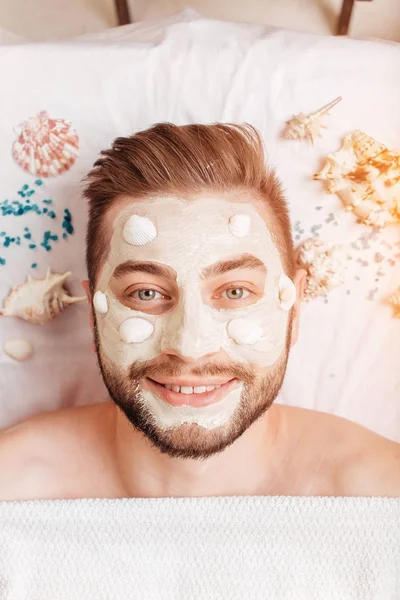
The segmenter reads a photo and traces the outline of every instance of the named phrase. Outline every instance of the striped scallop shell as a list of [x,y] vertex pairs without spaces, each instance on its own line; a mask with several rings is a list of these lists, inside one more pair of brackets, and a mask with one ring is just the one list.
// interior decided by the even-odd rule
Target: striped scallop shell
[[23,170],[35,176],[44,178],[58,176],[71,168],[77,158],[79,150],[79,136],[69,121],[62,119],[51,119],[46,111],[42,111],[33,117],[19,124],[16,129],[18,136],[13,145],[13,157]]
[[127,221],[124,228],[123,233],[124,240],[130,245],[141,246],[147,244],[157,237],[157,231],[153,223],[150,219],[136,215],[132,215]]

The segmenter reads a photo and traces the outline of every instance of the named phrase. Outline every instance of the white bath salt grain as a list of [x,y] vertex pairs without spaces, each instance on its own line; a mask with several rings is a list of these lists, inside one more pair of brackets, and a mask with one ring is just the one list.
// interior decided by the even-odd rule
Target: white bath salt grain
[[136,317],[132,317],[124,321],[121,325],[119,331],[122,341],[129,344],[134,343],[141,343],[148,339],[152,335],[154,328],[152,324],[148,321],[144,319]]
[[93,303],[95,310],[99,313],[105,315],[108,311],[108,304],[106,295],[101,291],[99,289],[94,295],[93,299]]

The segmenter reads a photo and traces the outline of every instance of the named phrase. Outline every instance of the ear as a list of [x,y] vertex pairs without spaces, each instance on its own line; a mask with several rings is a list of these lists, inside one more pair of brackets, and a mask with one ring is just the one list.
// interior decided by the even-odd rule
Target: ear
[[293,320],[292,323],[291,346],[293,346],[297,341],[299,334],[300,310],[306,282],[307,272],[303,269],[299,269],[294,277],[293,282],[296,286],[297,294],[296,301],[292,309]]
[[[89,280],[85,280],[81,282],[81,284],[87,296],[89,305],[90,325],[90,326],[93,332],[94,329],[94,317],[93,310],[92,295],[90,289]],[[92,343],[92,347],[93,351],[96,351],[96,349],[94,341]]]

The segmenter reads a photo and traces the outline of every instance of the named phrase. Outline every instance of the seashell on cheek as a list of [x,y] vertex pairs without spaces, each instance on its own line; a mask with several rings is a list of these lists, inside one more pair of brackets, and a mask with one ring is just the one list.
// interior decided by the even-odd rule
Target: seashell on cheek
[[94,295],[93,300],[93,304],[96,311],[101,314],[104,315],[108,312],[108,304],[107,297],[102,291],[98,290]]
[[254,344],[262,338],[263,334],[263,329],[261,325],[254,320],[242,318],[235,318],[227,324],[227,332],[229,337],[238,344],[243,345],[250,345]]
[[295,286],[291,279],[284,274],[282,274],[279,278],[276,288],[276,298],[278,305],[281,309],[285,311],[289,311],[294,305],[296,301],[297,295],[297,291]]
[[154,330],[154,326],[148,321],[144,319],[137,317],[131,317],[124,321],[121,325],[119,329],[120,336],[122,341],[128,344],[137,343],[141,343],[145,341],[153,334]]

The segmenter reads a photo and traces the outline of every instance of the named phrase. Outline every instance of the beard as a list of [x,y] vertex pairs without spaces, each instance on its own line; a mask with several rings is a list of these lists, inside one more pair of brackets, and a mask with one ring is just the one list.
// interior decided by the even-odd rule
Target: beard
[[[161,452],[175,458],[194,459],[206,459],[231,445],[262,416],[266,413],[278,395],[282,385],[286,371],[289,354],[291,333],[291,320],[290,320],[283,354],[267,374],[257,375],[255,369],[248,365],[233,362],[225,363],[205,362],[187,371],[187,367],[179,357],[170,355],[168,359],[134,362],[128,370],[122,370],[112,363],[102,354],[96,322],[94,328],[94,333],[97,357],[103,380],[112,400],[136,430],[144,434],[151,444]],[[199,377],[218,376],[237,379],[243,383],[240,403],[230,419],[222,425],[209,430],[192,423],[186,423],[167,429],[158,426],[154,416],[147,406],[143,399],[140,383],[144,378],[155,376],[182,377],[183,373],[186,377],[190,375]]]

